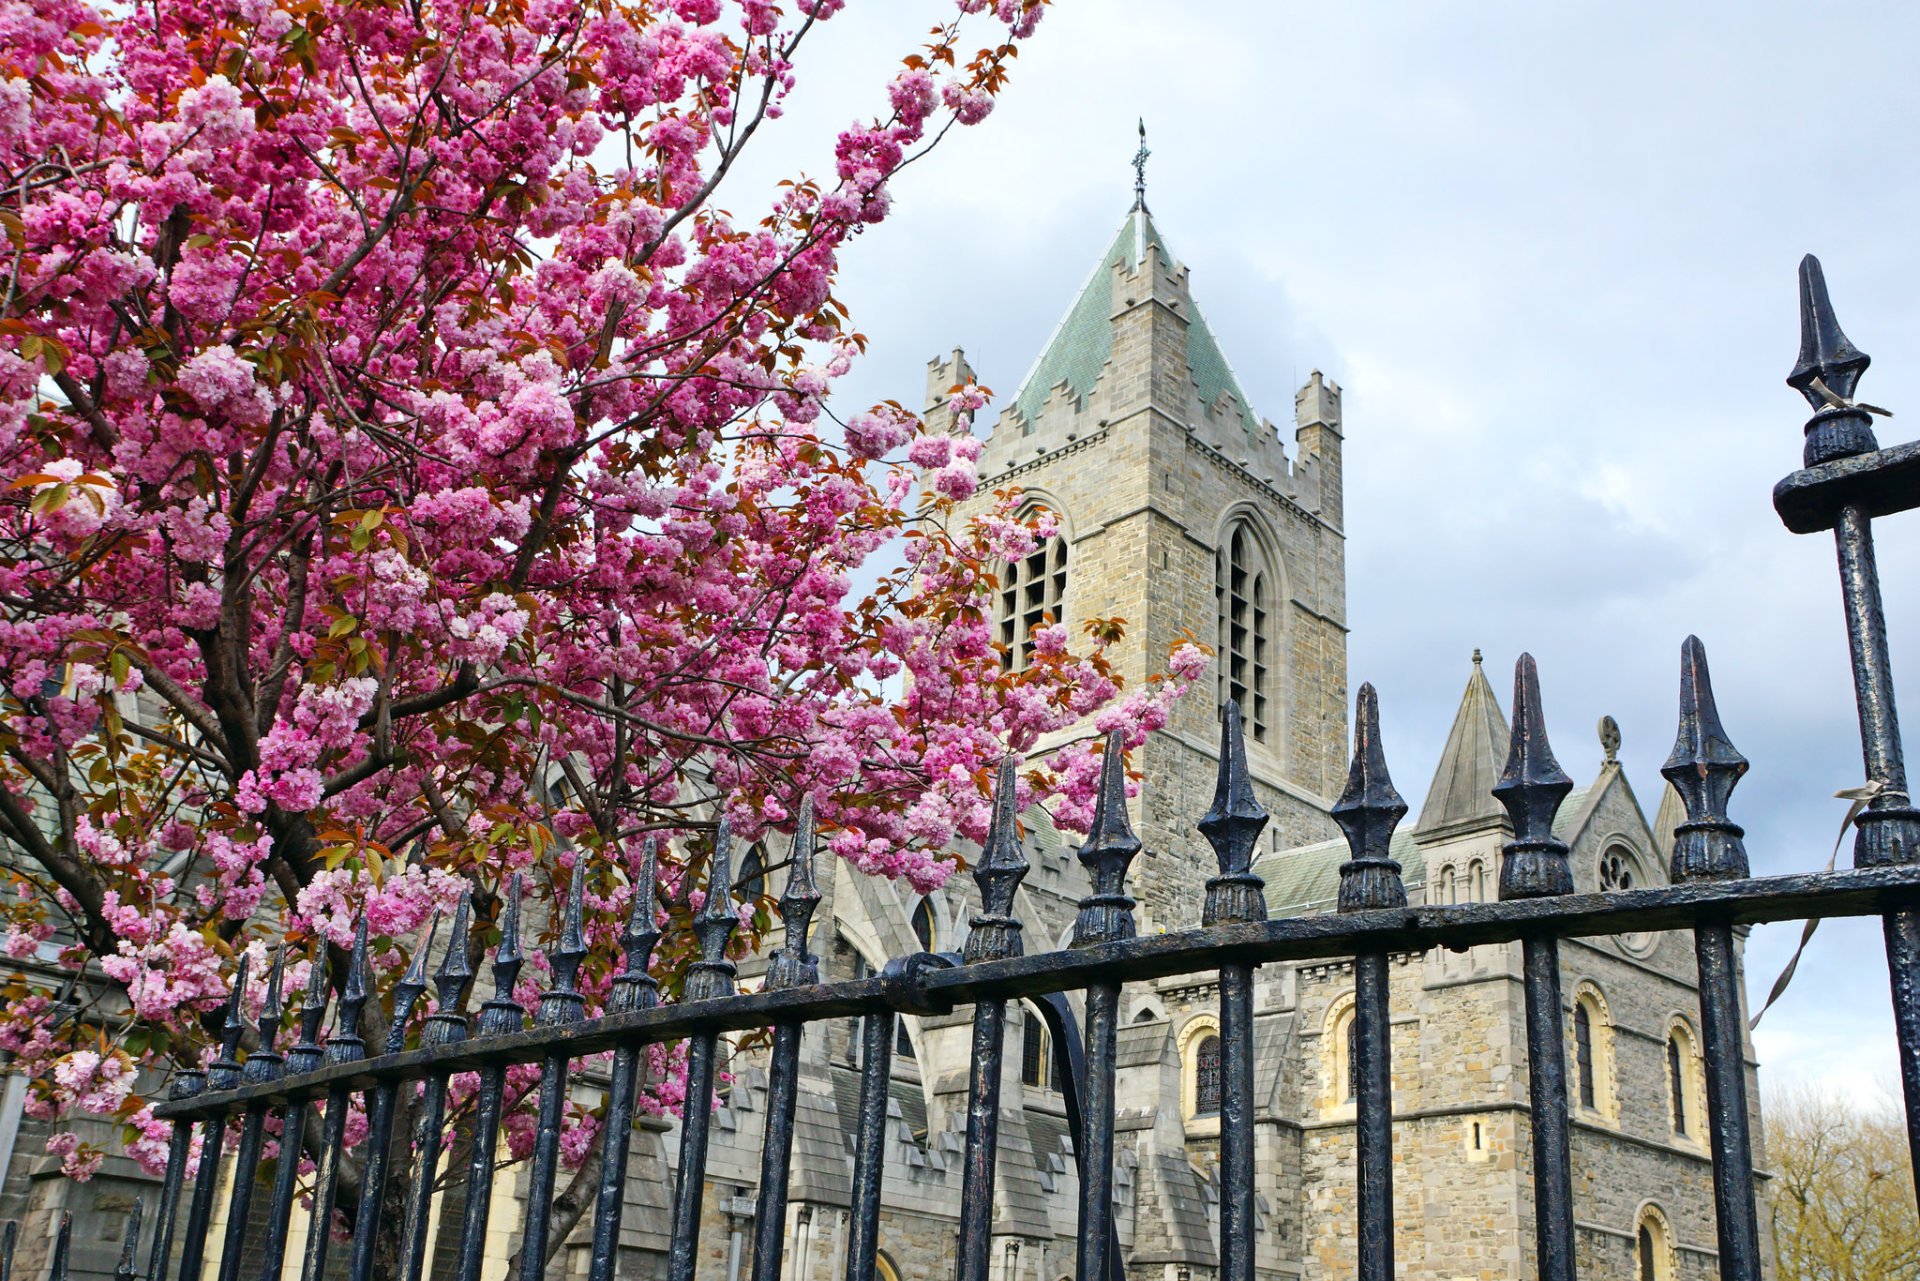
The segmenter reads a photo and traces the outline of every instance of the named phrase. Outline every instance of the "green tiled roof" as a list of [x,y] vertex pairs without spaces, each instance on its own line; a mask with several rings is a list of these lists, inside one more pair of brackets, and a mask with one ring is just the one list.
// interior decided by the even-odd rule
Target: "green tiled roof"
[[[1338,838],[1265,855],[1255,860],[1252,870],[1266,881],[1265,893],[1271,917],[1306,915],[1334,910],[1337,905],[1340,866],[1350,857],[1346,840]],[[1395,832],[1390,847],[1391,856],[1402,864],[1404,882],[1412,899],[1419,899],[1415,891],[1424,885],[1425,865],[1414,840],[1412,829],[1404,826]],[[1566,839],[1583,807],[1588,790],[1583,788],[1570,792],[1557,811],[1553,828],[1555,837]]]
[[[1111,274],[1118,265],[1138,266],[1147,242],[1158,248],[1162,262],[1170,267],[1175,261],[1148,213],[1137,213],[1143,228],[1135,229],[1136,214],[1129,214],[1010,403],[1032,424],[1052,389],[1064,381],[1078,400],[1086,398],[1111,354]],[[1210,405],[1224,391],[1234,395],[1246,430],[1252,435],[1262,426],[1198,307],[1193,304],[1188,329],[1187,363],[1203,405]]]

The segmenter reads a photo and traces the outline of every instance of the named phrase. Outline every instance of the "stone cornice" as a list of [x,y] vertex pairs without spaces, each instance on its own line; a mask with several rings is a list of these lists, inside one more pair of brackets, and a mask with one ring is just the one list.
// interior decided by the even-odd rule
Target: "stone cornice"
[[1061,457],[1081,451],[1108,438],[1108,429],[1103,426],[1085,437],[1071,441],[1061,447],[1037,456],[1029,461],[1015,464],[991,476],[982,479],[981,486],[988,489],[997,488],[1005,482],[1030,472]]

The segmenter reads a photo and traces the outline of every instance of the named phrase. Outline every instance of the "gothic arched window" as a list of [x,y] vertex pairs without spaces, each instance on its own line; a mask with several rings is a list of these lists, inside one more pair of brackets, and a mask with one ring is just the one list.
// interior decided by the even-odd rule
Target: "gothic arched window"
[[1195,1052],[1194,1112],[1196,1116],[1212,1116],[1220,1113],[1222,1094],[1221,1043],[1219,1036],[1209,1033],[1199,1043]]
[[1257,741],[1267,741],[1270,729],[1271,668],[1277,650],[1273,632],[1275,576],[1249,526],[1244,521],[1233,526],[1219,555],[1217,590],[1220,611],[1221,697],[1239,703],[1245,728]]
[[1051,1083],[1048,1033],[1043,1017],[1029,1008],[1025,1013],[1022,1052],[1022,1083],[1030,1087],[1047,1088]]
[[933,913],[928,900],[923,897],[915,907],[910,922],[913,934],[919,943],[922,951],[933,952],[935,936]]
[[766,894],[766,881],[764,851],[762,846],[756,842],[751,848],[742,863],[738,882],[742,896],[751,904]]
[[1667,1045],[1668,1070],[1673,1126],[1675,1134],[1687,1135],[1687,1120],[1683,1070],[1680,1045],[1677,1039],[1670,1036]]
[[[1068,546],[1064,530],[1044,539],[1026,558],[1008,563],[1002,569],[997,609],[998,639],[1002,649],[1002,667],[1011,672],[1025,669],[1033,653],[1032,633],[1038,628],[1063,621],[1067,573]],[[1024,514],[1029,519],[1046,509],[1035,508]]]
[[1596,1109],[1594,1047],[1592,1017],[1588,1006],[1584,1001],[1576,1002],[1574,1010],[1574,1031],[1577,1078],[1580,1106],[1590,1110]]

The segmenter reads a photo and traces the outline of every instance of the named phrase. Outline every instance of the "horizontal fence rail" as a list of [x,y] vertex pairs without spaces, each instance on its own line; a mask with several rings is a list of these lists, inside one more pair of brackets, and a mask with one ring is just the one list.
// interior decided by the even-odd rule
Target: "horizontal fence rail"
[[[1028,954],[1013,902],[1028,867],[1015,808],[1015,762],[999,765],[990,833],[972,870],[981,896],[962,953],[897,957],[879,975],[822,983],[807,931],[818,902],[811,805],[796,818],[788,883],[778,903],[785,939],[770,955],[762,990],[739,993],[729,947],[739,917],[728,886],[732,835],[719,824],[682,1000],[666,1004],[648,969],[660,939],[655,849],[643,853],[620,938],[626,959],[605,1013],[589,1018],[580,990],[586,856],[576,857],[549,960],[551,982],[532,1011],[513,998],[521,965],[519,879],[507,882],[488,998],[468,1018],[470,906],[462,900],[430,977],[436,923],[395,984],[386,1036],[369,1046],[361,1019],[373,987],[362,921],[330,1001],[326,958],[316,956],[289,1047],[280,1046],[285,952],[274,962],[251,1054],[241,969],[214,1061],[179,1076],[155,1114],[174,1126],[146,1276],[151,1281],[201,1281],[223,1157],[234,1157],[219,1281],[242,1281],[241,1234],[256,1218],[265,1228],[264,1260],[246,1281],[284,1281],[297,1161],[282,1159],[263,1212],[253,1199],[265,1134],[274,1125],[315,1160],[300,1281],[326,1277],[350,1102],[362,1102],[368,1123],[348,1252],[350,1281],[370,1281],[388,1181],[407,1170],[397,1276],[422,1281],[441,1162],[451,1077],[474,1072],[479,1084],[466,1141],[467,1196],[457,1225],[456,1281],[478,1279],[495,1209],[490,1196],[511,1066],[539,1064],[538,1104],[516,1281],[545,1276],[564,1103],[581,1059],[611,1053],[599,1173],[590,1214],[589,1281],[613,1281],[631,1129],[647,1046],[685,1043],[688,1073],[666,1281],[690,1281],[696,1270],[719,1036],[769,1028],[767,1115],[753,1228],[752,1281],[779,1281],[802,1044],[811,1027],[831,1019],[862,1019],[859,1098],[845,1266],[849,1281],[875,1278],[891,1051],[900,1014],[973,1013],[956,1281],[988,1281],[1007,1003],[1034,998],[1052,1029],[1079,1178],[1076,1281],[1120,1281],[1126,1274],[1115,1226],[1116,1041],[1122,985],[1182,975],[1217,975],[1221,1061],[1219,1281],[1252,1281],[1255,1271],[1253,982],[1261,965],[1337,960],[1354,962],[1355,1276],[1386,1281],[1395,1275],[1390,956],[1521,944],[1537,1276],[1552,1281],[1576,1277],[1562,942],[1654,931],[1690,931],[1695,942],[1720,1276],[1757,1281],[1762,1270],[1735,930],[1753,923],[1876,915],[1884,919],[1911,1142],[1920,1144],[1920,818],[1908,798],[1869,521],[1920,504],[1913,448],[1878,452],[1867,413],[1849,400],[1867,360],[1838,330],[1816,260],[1801,268],[1803,349],[1791,381],[1813,404],[1803,471],[1780,483],[1775,500],[1795,531],[1835,530],[1870,796],[1858,817],[1854,869],[1755,878],[1727,804],[1747,764],[1722,727],[1700,641],[1682,645],[1678,737],[1662,772],[1683,800],[1667,886],[1578,895],[1553,819],[1572,786],[1549,746],[1538,671],[1530,655],[1517,662],[1509,760],[1493,792],[1510,820],[1494,902],[1411,905],[1389,842],[1407,807],[1387,774],[1374,689],[1358,690],[1352,770],[1331,815],[1348,839],[1336,913],[1271,920],[1251,861],[1267,817],[1253,794],[1237,706],[1224,706],[1217,796],[1197,825],[1219,861],[1193,929],[1139,938],[1125,877],[1141,845],[1128,824],[1123,750],[1108,737],[1092,828],[1079,854],[1090,883],[1067,948]],[[70,1223],[63,1220],[52,1259],[54,1281],[67,1281]],[[140,1208],[136,1205],[118,1275],[133,1281]],[[416,1126],[395,1135],[396,1102],[410,1089]],[[12,1230],[0,1255],[0,1281],[11,1281]],[[1083,994],[1083,1030],[1063,994]],[[433,1013],[412,1018],[431,988]]]

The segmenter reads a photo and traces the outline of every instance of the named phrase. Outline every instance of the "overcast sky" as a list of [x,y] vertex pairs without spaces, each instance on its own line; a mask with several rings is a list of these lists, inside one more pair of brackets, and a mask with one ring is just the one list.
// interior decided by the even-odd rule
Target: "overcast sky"
[[[1901,415],[1879,427],[1884,445],[1920,434],[1920,248],[1916,244],[1919,10],[1896,5],[1326,4],[1056,0],[992,117],[951,139],[896,183],[896,214],[848,250],[841,294],[872,343],[866,363],[842,384],[841,411],[890,395],[918,407],[928,358],[963,345],[984,383],[1009,397],[1130,205],[1136,116],[1148,123],[1150,206],[1257,410],[1290,430],[1293,387],[1317,366],[1345,387],[1350,674],[1381,689],[1384,741],[1400,790],[1419,804],[1478,645],[1506,705],[1518,651],[1537,656],[1556,754],[1582,784],[1598,768],[1597,718],[1619,719],[1629,777],[1651,817],[1674,732],[1679,643],[1690,630],[1706,641],[1725,724],[1754,767],[1733,798],[1758,873],[1814,869],[1828,858],[1845,806],[1830,794],[1863,781],[1831,538],[1790,536],[1770,509],[1771,485],[1798,464],[1805,405],[1782,381],[1797,356],[1796,263],[1805,251],[1822,256],[1844,329],[1875,361],[1861,394]],[[1825,926],[1791,991],[1756,1034],[1766,1088],[1813,1078],[1859,1091],[1893,1091],[1896,1061],[1878,922]],[[834,18],[803,58],[802,89],[726,204],[744,217],[776,174],[829,174],[833,129],[879,102],[879,87],[946,4],[880,0]],[[1920,725],[1920,513],[1878,530],[1896,677]],[[1791,924],[1757,930],[1749,950],[1749,987],[1764,993],[1799,933]]]

